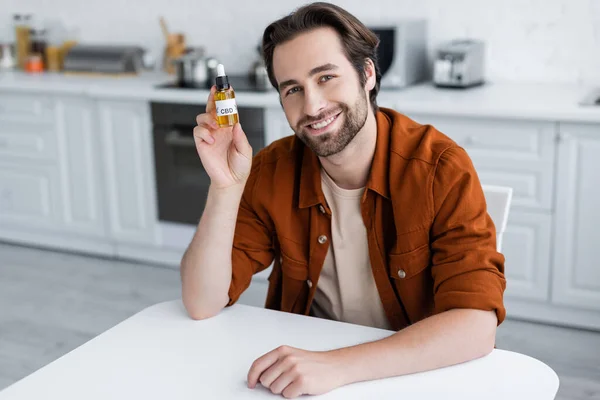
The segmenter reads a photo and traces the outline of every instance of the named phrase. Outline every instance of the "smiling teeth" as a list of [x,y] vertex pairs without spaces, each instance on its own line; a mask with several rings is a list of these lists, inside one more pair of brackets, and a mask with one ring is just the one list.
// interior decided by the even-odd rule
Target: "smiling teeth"
[[314,124],[312,124],[310,125],[312,129],[321,129],[329,125],[335,118],[335,116],[324,121]]

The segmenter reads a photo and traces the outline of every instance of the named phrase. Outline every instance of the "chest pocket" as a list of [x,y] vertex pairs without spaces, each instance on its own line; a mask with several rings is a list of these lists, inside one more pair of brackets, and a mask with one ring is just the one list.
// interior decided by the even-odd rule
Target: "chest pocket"
[[406,253],[388,255],[388,268],[391,281],[401,299],[412,324],[431,315],[434,309],[434,305],[433,280],[431,272],[431,252],[428,244]]

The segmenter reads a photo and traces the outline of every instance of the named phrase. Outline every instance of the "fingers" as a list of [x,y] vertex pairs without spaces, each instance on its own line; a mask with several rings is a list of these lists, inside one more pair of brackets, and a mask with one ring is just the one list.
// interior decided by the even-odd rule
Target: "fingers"
[[218,129],[219,127],[215,117],[210,114],[206,113],[202,113],[204,114],[201,114],[196,117],[196,121],[199,126],[203,125],[210,129]]
[[196,119],[197,125],[194,129],[193,133],[195,138],[197,138],[207,143],[211,144],[215,142],[214,133],[219,127],[217,122],[214,117],[210,114],[205,113],[197,116]]
[[216,87],[214,84],[211,88],[206,107],[206,113],[208,114],[212,114],[216,119],[216,107],[214,98],[216,91]]
[[252,365],[249,371],[248,376],[248,388],[255,388],[258,381],[263,372],[276,363],[279,358],[278,350],[274,350],[257,359]]
[[[270,388],[273,393],[278,394],[291,382],[289,382],[284,386],[283,386],[279,392],[274,391],[272,384],[276,381],[280,379],[282,374],[287,371],[289,367],[289,363],[285,362],[285,358],[279,358],[273,365],[268,368],[260,375],[259,380],[262,386],[266,388]],[[281,385],[282,381],[278,384]]]
[[297,377],[293,372],[289,371],[285,371],[280,374],[276,380],[270,384],[269,388],[273,394],[282,394],[285,390],[291,384],[295,383],[295,378]]
[[236,123],[233,128],[233,140],[236,150],[240,153],[249,158],[253,157],[252,156],[252,148],[240,124]]
[[207,126],[201,125],[194,127],[193,133],[194,137],[195,138],[205,142],[209,144],[213,144],[215,141],[214,137],[212,135],[210,130],[205,127]]
[[295,398],[300,396],[303,394],[302,389],[303,382],[299,379],[295,380],[285,388],[282,392],[283,397],[284,397],[288,399]]

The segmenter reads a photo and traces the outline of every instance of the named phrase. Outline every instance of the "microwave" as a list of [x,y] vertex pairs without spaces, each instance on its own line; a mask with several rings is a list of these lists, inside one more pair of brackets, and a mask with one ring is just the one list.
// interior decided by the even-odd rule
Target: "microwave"
[[428,79],[427,28],[427,21],[418,19],[406,19],[387,25],[368,25],[369,29],[377,35],[380,41],[377,51],[378,62],[381,74],[380,89],[399,89]]

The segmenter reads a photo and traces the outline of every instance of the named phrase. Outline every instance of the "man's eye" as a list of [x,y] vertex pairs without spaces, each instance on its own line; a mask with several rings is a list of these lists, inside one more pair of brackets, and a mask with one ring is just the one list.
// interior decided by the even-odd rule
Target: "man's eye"
[[322,82],[325,82],[334,78],[333,77],[332,75],[325,75],[320,78],[321,83]]
[[294,87],[290,89],[289,89],[286,94],[288,95],[293,94],[300,90],[300,88],[298,87]]

